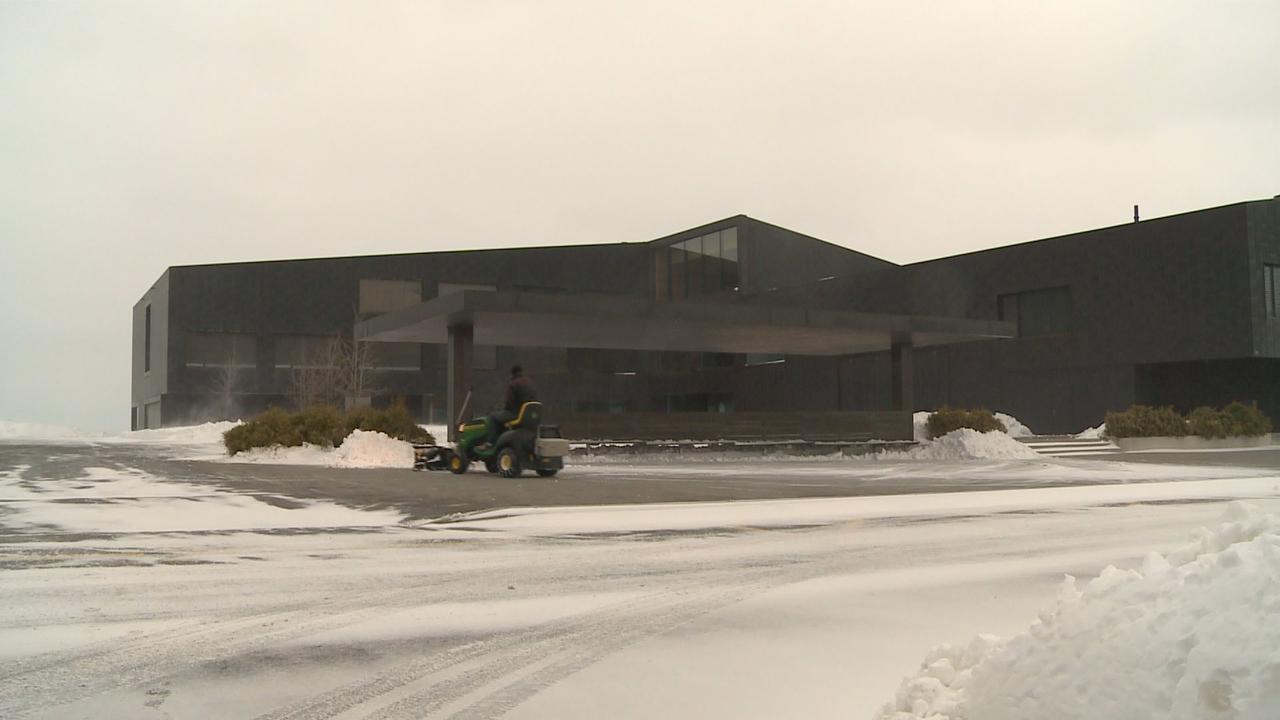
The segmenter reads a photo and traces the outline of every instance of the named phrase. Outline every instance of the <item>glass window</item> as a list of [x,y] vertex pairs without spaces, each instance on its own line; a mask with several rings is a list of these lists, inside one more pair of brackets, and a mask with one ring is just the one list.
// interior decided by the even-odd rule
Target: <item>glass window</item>
[[640,368],[640,351],[632,350],[575,348],[568,351],[568,370],[572,373],[582,373],[586,372],[616,374],[635,374]]
[[359,314],[364,315],[371,315],[389,312],[421,303],[421,282],[416,280],[410,281],[370,279],[359,279]]
[[723,272],[722,286],[726,289],[736,291],[740,285],[738,237],[736,227],[731,227],[721,231],[721,256],[723,260],[722,268]]
[[720,291],[723,286],[722,282],[723,274],[721,251],[721,233],[716,232],[703,237],[704,287],[704,291],[709,294]]
[[784,354],[770,353],[747,353],[745,365],[749,366],[777,364],[786,362]]
[[187,367],[233,367],[250,368],[256,366],[256,338],[252,335],[228,333],[188,333],[186,337],[186,352],[185,363]]
[[565,372],[568,368],[568,352],[567,348],[541,347],[520,347],[514,349],[513,359],[515,364],[519,364],[536,378],[542,375]]
[[304,368],[337,367],[339,351],[337,338],[329,336],[278,336],[275,343],[275,357],[274,364],[276,368]]
[[[409,371],[417,371],[421,369],[421,346],[416,343],[396,343],[378,342],[369,344],[373,367],[380,370]],[[478,351],[480,346],[475,346]]]
[[688,288],[687,297],[693,297],[704,294],[704,264],[702,236],[685,241],[687,284]]
[[739,253],[736,226],[688,239],[672,245],[655,249],[653,259],[654,296],[656,300],[680,300],[706,294],[712,294],[727,290],[734,291],[739,287],[740,277],[738,262]]
[[144,323],[145,327],[144,332],[144,372],[149,372],[151,368],[152,324],[152,319],[151,306],[147,305],[144,312],[145,318]]
[[477,344],[473,346],[472,370],[497,370],[497,346],[493,345],[483,345]]
[[670,247],[671,267],[670,275],[671,287],[669,297],[673,300],[683,300],[688,297],[687,292],[686,253],[683,243]]
[[998,299],[1000,320],[1016,323],[1018,337],[1029,337],[1070,333],[1072,324],[1072,303],[1069,287],[1059,287],[1021,292],[1022,293],[1000,295]]
[[437,284],[437,297],[442,297],[451,294],[461,292],[468,290],[493,292],[497,290],[497,287],[493,285],[477,284],[447,283],[441,283]]
[[1275,318],[1280,317],[1280,265],[1268,264],[1264,266],[1264,302],[1268,317]]
[[670,295],[669,278],[669,248],[664,247],[658,248],[654,255],[654,288],[655,300],[668,300]]

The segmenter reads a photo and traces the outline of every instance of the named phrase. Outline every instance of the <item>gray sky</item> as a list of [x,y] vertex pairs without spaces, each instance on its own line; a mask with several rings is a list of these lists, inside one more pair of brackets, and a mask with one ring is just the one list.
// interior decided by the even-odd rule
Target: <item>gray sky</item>
[[1280,2],[712,2],[484,1],[414,2],[0,2],[0,418],[124,430],[129,420],[130,307],[168,265],[294,257],[567,243],[640,241],[741,212],[900,263],[1126,222],[1136,202],[1149,217],[1280,194]]

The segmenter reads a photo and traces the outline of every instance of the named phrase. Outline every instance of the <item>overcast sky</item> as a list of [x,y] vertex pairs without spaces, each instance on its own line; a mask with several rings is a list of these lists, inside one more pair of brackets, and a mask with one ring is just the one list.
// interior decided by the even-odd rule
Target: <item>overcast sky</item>
[[129,424],[130,308],[167,266],[203,262],[547,244],[641,241],[740,212],[900,263],[1126,222],[1138,202],[1145,218],[1280,194],[1280,2],[703,2],[282,2],[0,2],[0,418],[113,430]]

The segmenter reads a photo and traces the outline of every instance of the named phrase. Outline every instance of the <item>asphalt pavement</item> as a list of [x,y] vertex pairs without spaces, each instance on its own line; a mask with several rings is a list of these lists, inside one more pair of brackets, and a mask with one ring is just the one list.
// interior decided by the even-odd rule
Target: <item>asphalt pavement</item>
[[[1017,473],[949,472],[895,472],[891,468],[872,477],[838,461],[763,461],[748,454],[731,462],[681,461],[668,457],[652,462],[639,457],[624,463],[586,463],[569,460],[568,467],[553,479],[531,475],[507,480],[474,467],[464,475],[396,469],[343,469],[322,467],[232,463],[181,459],[182,449],[132,445],[26,445],[0,444],[0,471],[26,465],[25,478],[74,478],[86,467],[137,468],[159,477],[257,495],[330,500],[356,508],[396,508],[412,519],[427,519],[493,508],[679,502],[696,502],[877,495],[1007,489],[1031,485],[1060,486],[1081,483],[1077,475],[1045,473],[1043,479],[1018,478]],[[1241,452],[1193,453],[1124,453],[1072,461],[1078,463],[1105,461],[1280,468],[1279,448]]]

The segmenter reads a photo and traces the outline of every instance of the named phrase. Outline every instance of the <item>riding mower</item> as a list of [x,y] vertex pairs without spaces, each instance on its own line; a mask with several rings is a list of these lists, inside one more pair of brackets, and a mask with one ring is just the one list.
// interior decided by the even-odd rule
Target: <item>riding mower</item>
[[465,473],[472,462],[482,462],[488,472],[498,474],[505,478],[519,477],[525,468],[534,470],[541,477],[552,477],[564,466],[563,457],[569,453],[569,442],[560,437],[558,426],[541,424],[542,404],[533,400],[523,404],[514,419],[505,423],[496,441],[490,445],[485,442],[489,434],[488,418],[475,418],[458,425],[458,439],[452,448],[435,445],[414,445],[414,470],[449,470],[456,474]]

